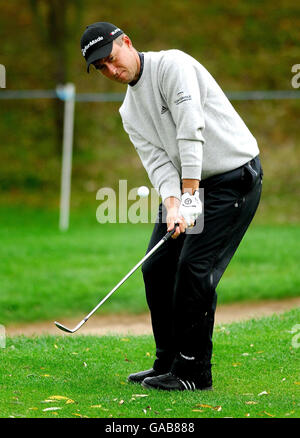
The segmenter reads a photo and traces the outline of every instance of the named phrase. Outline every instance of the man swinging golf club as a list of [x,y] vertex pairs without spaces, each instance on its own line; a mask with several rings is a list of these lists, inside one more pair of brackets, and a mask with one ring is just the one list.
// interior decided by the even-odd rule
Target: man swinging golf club
[[[165,390],[203,390],[212,388],[211,360],[212,356],[212,338],[217,297],[216,288],[220,279],[244,235],[257,209],[261,194],[262,173],[257,142],[210,73],[196,60],[180,50],[169,50],[157,52],[138,52],[127,35],[112,23],[98,22],[86,27],[81,40],[81,49],[89,71],[91,64],[108,79],[127,85],[127,93],[120,110],[124,128],[137,151],[153,185],[158,191],[162,199],[157,220],[149,243],[148,252],[157,244],[164,234],[178,224],[172,238],[158,249],[142,266],[147,300],[150,310],[157,357],[151,369],[131,374],[128,379],[132,382],[141,383],[144,387]],[[201,232],[190,232],[192,226],[204,215],[204,226]],[[204,189],[204,202],[199,198],[199,189]]]

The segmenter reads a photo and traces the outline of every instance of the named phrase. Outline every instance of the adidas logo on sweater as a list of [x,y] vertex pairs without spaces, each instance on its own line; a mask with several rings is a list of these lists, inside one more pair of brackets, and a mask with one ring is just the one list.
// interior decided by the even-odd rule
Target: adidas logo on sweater
[[168,108],[163,105],[162,104],[161,113],[162,114],[163,114],[168,111]]

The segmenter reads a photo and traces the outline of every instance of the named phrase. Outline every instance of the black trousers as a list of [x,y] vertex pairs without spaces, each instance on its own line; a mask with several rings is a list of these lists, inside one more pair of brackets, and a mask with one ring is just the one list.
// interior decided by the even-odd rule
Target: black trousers
[[[204,189],[204,225],[202,233],[192,234],[182,234],[176,239],[171,239],[146,261],[142,268],[147,300],[150,311],[157,358],[153,365],[156,370],[163,373],[170,371],[179,355],[196,358],[199,363],[210,363],[212,352],[212,337],[217,299],[216,288],[226,268],[235,252],[255,214],[260,200],[263,174],[258,156],[248,163],[232,171],[211,177],[202,181],[200,187]],[[165,207],[160,205],[158,217],[150,241],[147,252],[166,234]]]

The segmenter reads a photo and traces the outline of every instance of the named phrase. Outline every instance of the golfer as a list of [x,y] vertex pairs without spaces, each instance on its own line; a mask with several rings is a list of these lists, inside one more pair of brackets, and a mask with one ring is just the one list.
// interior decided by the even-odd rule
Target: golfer
[[[127,85],[127,92],[120,110],[124,128],[139,155],[153,185],[159,192],[162,202],[150,241],[148,251],[169,231],[177,224],[173,238],[144,263],[142,269],[156,347],[156,359],[151,369],[129,375],[129,381],[141,383],[144,387],[165,390],[212,390],[212,339],[217,298],[216,289],[221,277],[239,245],[256,211],[260,200],[263,174],[259,158],[259,151],[256,140],[214,79],[202,64],[184,52],[175,49],[156,52],[139,52],[134,48],[131,39],[112,23],[98,22],[86,27],[81,40],[81,49],[89,71],[91,64],[108,79]],[[197,223],[203,224],[197,232]]]

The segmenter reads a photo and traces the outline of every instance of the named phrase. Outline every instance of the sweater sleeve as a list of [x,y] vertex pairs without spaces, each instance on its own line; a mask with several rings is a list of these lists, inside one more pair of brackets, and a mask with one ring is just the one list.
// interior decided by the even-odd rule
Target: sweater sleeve
[[162,201],[171,196],[175,197],[181,200],[180,177],[177,170],[169,158],[167,154],[163,149],[152,144],[147,141],[127,125],[128,124],[123,123],[125,131],[126,131],[138,154],[153,186],[158,192],[162,198]]
[[189,57],[182,54],[178,51],[174,51],[177,55],[168,55],[163,58],[161,65],[160,73],[162,93],[165,98],[173,119],[176,126],[176,138],[178,145],[181,163],[182,175],[182,179],[201,179],[202,163],[203,152],[202,148],[205,141],[201,132],[205,126],[204,118],[203,105],[207,91],[204,83],[199,82],[195,69]]

